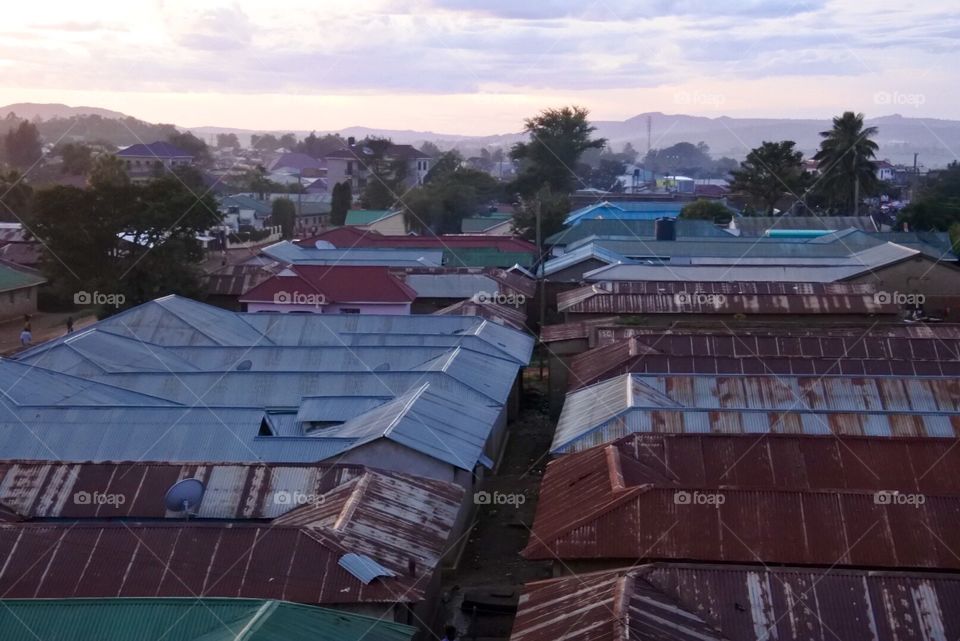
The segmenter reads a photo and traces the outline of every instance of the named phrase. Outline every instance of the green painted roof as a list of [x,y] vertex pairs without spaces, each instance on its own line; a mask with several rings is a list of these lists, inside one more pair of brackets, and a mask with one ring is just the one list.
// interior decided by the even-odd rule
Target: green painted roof
[[348,210],[344,225],[363,225],[370,224],[387,216],[392,213],[391,210]]
[[461,222],[461,233],[476,233],[481,232],[510,220],[514,217],[510,214],[493,213],[489,215],[463,218]]
[[365,641],[410,641],[416,630],[408,626],[335,610],[271,600],[212,598],[109,598],[105,599],[41,599],[33,600],[7,599],[0,601],[0,639],[41,639],[45,641],[113,641],[123,639],[143,641]]
[[45,283],[47,280],[34,270],[21,267],[14,267],[9,264],[4,262],[0,262],[0,292],[19,289],[26,287],[39,285]]
[[505,252],[499,251],[495,248],[474,248],[453,250],[448,248],[444,250],[443,259],[445,267],[495,267],[508,268],[518,264],[524,267],[530,266],[533,262],[534,254],[526,252]]

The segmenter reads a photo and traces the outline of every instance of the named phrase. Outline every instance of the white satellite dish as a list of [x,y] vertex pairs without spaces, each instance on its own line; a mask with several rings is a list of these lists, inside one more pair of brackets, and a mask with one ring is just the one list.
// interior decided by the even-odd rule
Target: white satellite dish
[[204,496],[205,488],[203,482],[198,479],[192,478],[188,478],[180,481],[169,488],[164,497],[164,503],[167,510],[174,512],[184,512],[187,517],[196,512]]
[[329,249],[336,249],[335,245],[329,241],[324,240],[320,239],[315,241],[315,248],[320,250]]

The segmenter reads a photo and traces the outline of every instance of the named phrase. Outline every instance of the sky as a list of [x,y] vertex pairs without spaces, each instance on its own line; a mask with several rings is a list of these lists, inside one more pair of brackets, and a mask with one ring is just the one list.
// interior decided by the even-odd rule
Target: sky
[[54,102],[114,109],[151,122],[277,130],[333,130],[355,125],[476,135],[518,132],[524,119],[547,107],[575,104],[589,108],[595,120],[622,120],[646,111],[734,117],[826,117],[851,109],[875,116],[891,114],[960,119],[960,84],[956,68],[960,46],[960,17],[955,0],[718,0],[268,0],[89,0],[5,0],[0,11],[0,103]]

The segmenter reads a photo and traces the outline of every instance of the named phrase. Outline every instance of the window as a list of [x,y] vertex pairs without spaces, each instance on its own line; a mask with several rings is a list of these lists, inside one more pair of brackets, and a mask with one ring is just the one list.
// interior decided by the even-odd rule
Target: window
[[341,310],[340,310],[342,314],[360,314],[360,309],[358,308],[341,308]]
[[347,161],[346,166],[346,175],[353,175],[353,162],[351,161]]

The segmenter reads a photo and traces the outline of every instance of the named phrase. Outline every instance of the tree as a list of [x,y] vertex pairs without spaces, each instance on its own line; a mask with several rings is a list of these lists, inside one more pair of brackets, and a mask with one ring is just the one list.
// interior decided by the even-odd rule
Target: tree
[[408,171],[408,165],[403,159],[391,158],[388,153],[393,144],[390,139],[382,138],[368,138],[357,144],[358,148],[364,150],[363,161],[367,171],[366,184],[361,199],[367,209],[387,209],[396,206],[399,199],[405,193],[405,182]]
[[352,193],[350,181],[334,184],[331,196],[331,211],[330,216],[331,224],[337,226],[341,226],[345,224],[347,214],[352,206]]
[[752,149],[738,169],[731,172],[732,180],[730,186],[731,191],[745,195],[752,206],[763,211],[768,215],[772,215],[778,202],[786,195],[798,195],[805,190],[810,180],[809,174],[803,168],[803,153],[795,149],[795,143],[791,141],[769,142],[764,141],[759,148]]
[[288,133],[283,135],[279,139],[279,147],[292,151],[296,149],[298,145],[298,141],[296,135],[292,133]]
[[631,164],[635,163],[637,159],[639,154],[630,142],[626,142],[621,153],[622,160],[627,164]]
[[334,151],[342,148],[346,146],[346,142],[339,136],[334,134],[327,134],[322,137],[318,137],[313,131],[308,136],[298,143],[296,147],[296,151],[318,159]]
[[734,212],[721,202],[716,200],[699,199],[684,206],[678,217],[684,220],[707,220],[717,224],[728,224]]
[[[204,256],[197,236],[221,221],[215,203],[210,195],[199,198],[182,184],[178,177],[168,174],[148,183],[139,185],[114,181],[97,182],[87,189],[59,186],[39,191],[36,196],[34,232],[49,250],[42,260],[41,266],[55,293],[66,301],[72,301],[75,294],[82,291],[122,295],[123,306],[132,306],[172,292],[193,297],[200,293],[197,266]],[[116,308],[101,310],[111,314]]]
[[403,199],[405,221],[408,229],[438,234],[451,233],[460,233],[463,218],[475,215],[485,209],[489,202],[499,197],[501,189],[497,181],[485,172],[463,166],[459,153],[453,150],[444,154],[427,175],[423,186],[413,189]]
[[60,146],[58,151],[62,159],[62,173],[77,176],[86,175],[92,167],[93,161],[92,151],[90,147],[81,143],[67,143]]
[[171,134],[168,138],[168,142],[176,147],[193,156],[196,163],[200,165],[208,164],[211,160],[211,156],[207,145],[204,141],[188,131]]
[[898,217],[897,225],[901,227],[906,222],[910,229],[921,231],[933,230],[944,231],[952,230],[960,221],[960,163],[954,161],[927,182],[912,203],[903,209]]
[[713,162],[709,154],[709,147],[702,142],[695,145],[688,142],[681,142],[663,149],[651,149],[644,157],[643,165],[648,171],[660,173],[685,175],[693,177],[703,177],[710,172]]
[[42,147],[38,127],[29,121],[21,121],[17,127],[8,131],[4,139],[3,151],[7,162],[15,167],[22,169],[27,169],[33,166],[42,156]]
[[439,147],[434,143],[429,141],[425,141],[420,148],[420,151],[425,154],[426,154],[432,158],[437,158],[443,153]]
[[29,184],[25,182],[23,175],[18,171],[12,169],[6,172],[0,171],[0,222],[21,222],[29,220],[33,198],[33,190]]
[[97,157],[92,163],[89,180],[90,184],[95,187],[118,186],[127,186],[130,182],[129,177],[125,169],[124,162],[118,157],[111,155],[104,154]]
[[262,199],[267,194],[280,192],[284,191],[283,186],[273,181],[269,180],[266,169],[260,164],[256,168],[248,170],[241,179],[241,183],[245,186],[245,190],[256,193]]
[[253,134],[251,137],[251,145],[255,150],[272,152],[277,150],[281,145],[277,137],[271,134],[262,134],[264,135]]
[[583,181],[590,187],[610,192],[618,193],[623,190],[623,185],[619,180],[622,175],[626,173],[626,164],[614,154],[609,154],[600,157],[598,161],[597,167],[592,169],[588,168],[584,173]]
[[280,226],[282,230],[283,239],[292,239],[296,220],[296,207],[293,201],[287,198],[277,198],[272,202],[271,224],[275,226]]
[[871,139],[878,131],[876,127],[864,127],[864,115],[847,111],[833,119],[832,129],[819,133],[822,138],[820,148],[814,158],[819,163],[820,179],[817,185],[833,212],[857,212],[861,198],[874,194],[878,187],[874,158],[879,145]]
[[511,158],[520,164],[519,175],[511,186],[512,190],[528,198],[539,192],[545,185],[555,192],[570,193],[575,187],[575,169],[582,154],[589,149],[601,149],[607,143],[604,138],[590,138],[596,128],[588,122],[588,109],[575,106],[555,109],[548,109],[525,121],[524,129],[530,138],[528,142],[517,143],[510,151]]
[[224,149],[228,148],[237,149],[241,147],[238,137],[235,133],[221,133],[216,135],[216,148],[220,149]]
[[533,196],[522,199],[521,204],[513,219],[513,232],[533,242],[536,238],[536,224],[538,207],[541,217],[541,232],[543,239],[564,229],[564,222],[571,210],[570,200],[566,193],[559,193],[551,190],[549,186],[545,186]]

